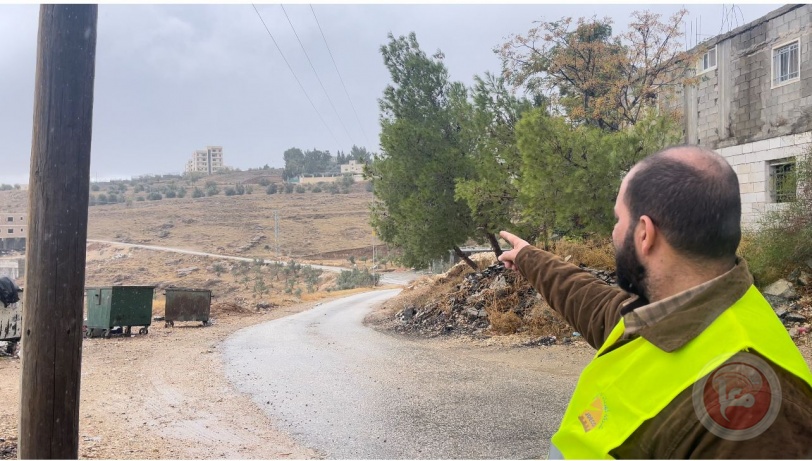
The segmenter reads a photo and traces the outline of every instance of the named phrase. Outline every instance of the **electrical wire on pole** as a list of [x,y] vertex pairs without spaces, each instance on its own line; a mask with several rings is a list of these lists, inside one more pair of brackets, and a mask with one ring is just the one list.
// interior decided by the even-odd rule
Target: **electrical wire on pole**
[[317,80],[325,94],[329,103],[337,117],[349,140],[355,145],[354,141],[335,106],[331,98],[317,72],[304,46],[283,5],[280,4],[280,6],[307,60],[316,77]]
[[299,79],[298,78],[287,60],[278,44],[261,15],[256,6],[252,2],[252,6],[267,32],[280,54],[283,60],[299,85],[308,101],[309,101],[316,114],[331,136],[336,144],[339,144],[334,134],[318,110]]
[[311,3],[310,8],[318,27],[335,68],[345,93],[353,110],[355,117],[364,139],[369,147],[372,148],[368,138],[364,130],[356,109],[350,96],[347,89],[332,53],[327,40],[318,20]]

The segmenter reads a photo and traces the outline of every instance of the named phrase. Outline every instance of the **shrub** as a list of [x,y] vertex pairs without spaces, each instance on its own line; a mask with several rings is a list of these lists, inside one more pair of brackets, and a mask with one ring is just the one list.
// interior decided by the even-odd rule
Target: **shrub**
[[158,200],[162,200],[163,197],[161,193],[157,192],[152,192],[147,196],[147,200],[155,201]]
[[278,192],[278,188],[276,184],[274,183],[275,184],[271,184],[267,187],[266,192],[269,195],[275,194]]
[[744,232],[738,252],[747,262],[757,285],[764,286],[779,278],[788,276],[790,272],[800,267],[806,267],[806,261],[812,260],[812,148],[808,148],[795,162],[795,180],[791,182],[796,189],[795,201],[788,203],[782,208],[764,214],[756,229]]
[[192,198],[197,198],[204,197],[205,195],[205,193],[200,188],[196,187],[195,187],[192,193]]
[[259,179],[258,184],[263,187],[267,187],[271,184],[269,179],[264,177]]
[[297,185],[295,188],[295,191],[298,193],[303,193],[306,191],[305,187],[301,185]]
[[165,197],[168,198],[175,198],[177,195],[178,194],[174,191],[170,189],[165,193]]
[[353,270],[340,272],[336,280],[336,288],[340,290],[350,289],[365,286],[375,286],[379,283],[380,275],[370,273],[367,269],[359,270],[355,267]]
[[180,198],[184,198],[187,192],[187,189],[184,187],[182,186],[178,188],[177,193],[177,197]]
[[228,187],[224,190],[224,194],[227,196],[232,196],[237,195],[237,191],[232,187]]
[[286,183],[284,186],[285,193],[287,193],[289,194],[293,192],[295,187],[294,184],[290,183]]
[[137,196],[136,199],[136,201],[145,201],[145,198],[142,196]]
[[243,195],[245,192],[245,187],[241,184],[237,184],[235,187],[236,194],[239,195]]
[[97,184],[92,184],[91,186],[91,190],[94,191],[98,191],[100,190],[100,186]]
[[321,187],[320,187],[317,185],[313,187],[311,191],[314,193],[321,193],[322,191]]

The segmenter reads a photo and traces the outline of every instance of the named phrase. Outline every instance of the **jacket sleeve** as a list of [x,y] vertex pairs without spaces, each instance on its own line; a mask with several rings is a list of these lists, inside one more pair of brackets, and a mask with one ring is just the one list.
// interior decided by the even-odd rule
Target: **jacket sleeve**
[[560,257],[532,246],[527,246],[518,253],[515,263],[519,271],[554,310],[563,316],[565,320],[583,336],[592,347],[599,349],[621,317],[620,311],[622,307],[634,301],[637,297],[619,288],[611,286],[589,273],[572,264],[563,261]]

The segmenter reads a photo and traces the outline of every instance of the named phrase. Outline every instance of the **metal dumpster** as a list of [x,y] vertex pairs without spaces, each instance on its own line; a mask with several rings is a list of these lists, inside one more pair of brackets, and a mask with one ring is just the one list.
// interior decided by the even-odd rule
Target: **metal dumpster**
[[154,286],[112,286],[108,287],[86,287],[87,327],[86,336],[91,337],[102,336],[110,338],[113,327],[121,327],[124,335],[129,336],[133,327],[141,327],[138,334],[148,334],[148,328],[151,324]]
[[174,321],[200,321],[206,326],[209,322],[210,318],[211,298],[211,290],[174,287],[168,287],[165,292],[166,299],[165,308],[165,327],[174,326]]

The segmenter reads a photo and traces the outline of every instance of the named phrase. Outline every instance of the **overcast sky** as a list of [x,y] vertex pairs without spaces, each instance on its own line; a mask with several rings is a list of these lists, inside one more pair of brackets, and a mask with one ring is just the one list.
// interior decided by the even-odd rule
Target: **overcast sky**
[[[209,145],[222,145],[226,164],[243,169],[265,165],[283,167],[282,152],[291,147],[347,152],[354,143],[378,152],[378,100],[389,81],[379,50],[390,32],[397,36],[415,32],[422,49],[430,54],[441,48],[452,79],[470,85],[475,74],[500,71],[500,61],[492,50],[511,34],[524,34],[537,19],[553,20],[565,16],[609,16],[615,20],[615,31],[624,30],[632,11],[648,8],[668,16],[680,6],[661,5],[350,5],[318,4],[312,5],[360,120],[360,126],[343,89],[309,4],[285,5],[287,13],[339,115],[332,109],[279,4],[257,4],[261,15],[330,130],[326,129],[285,63],[250,4],[210,5],[104,5],[99,6],[91,175],[93,179],[128,178],[136,175],[181,172],[193,151]],[[0,5],[0,139],[3,145],[0,167],[0,183],[28,183],[31,146],[36,48],[39,5]],[[723,5],[687,5],[692,23],[702,22],[702,34],[709,37],[722,31]],[[736,22],[728,16],[733,27],[754,20],[781,5],[738,5]]]

